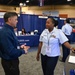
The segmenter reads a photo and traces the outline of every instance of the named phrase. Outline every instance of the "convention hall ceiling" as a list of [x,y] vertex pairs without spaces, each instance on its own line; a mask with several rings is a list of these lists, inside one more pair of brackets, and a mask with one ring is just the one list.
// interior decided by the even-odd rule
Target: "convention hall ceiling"
[[[26,3],[27,0],[0,0],[0,4],[2,5],[15,6],[19,6],[19,3],[24,3],[28,6],[38,6],[39,4],[39,0],[30,0],[28,1],[30,2]],[[72,0],[68,2],[67,0],[44,0],[44,5],[59,5],[72,4],[72,5],[75,4],[75,0]]]

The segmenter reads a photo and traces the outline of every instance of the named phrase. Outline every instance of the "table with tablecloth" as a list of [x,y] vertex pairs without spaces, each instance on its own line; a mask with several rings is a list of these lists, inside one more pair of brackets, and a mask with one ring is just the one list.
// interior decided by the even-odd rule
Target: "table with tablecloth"
[[21,45],[23,44],[27,44],[25,45],[29,46],[33,47],[38,46],[39,42],[39,35],[28,35],[24,36],[17,36],[18,40]]

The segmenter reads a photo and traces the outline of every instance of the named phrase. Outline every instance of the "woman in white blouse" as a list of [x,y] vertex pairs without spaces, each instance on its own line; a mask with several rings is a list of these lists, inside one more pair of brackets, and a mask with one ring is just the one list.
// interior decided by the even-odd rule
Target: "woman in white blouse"
[[52,18],[48,18],[46,22],[46,28],[42,33],[40,36],[40,40],[38,41],[40,41],[37,54],[36,58],[38,62],[39,60],[40,54],[41,52],[41,61],[43,72],[44,75],[54,75],[54,70],[56,66],[58,59],[58,58],[60,54],[60,50],[59,43],[63,44],[68,48],[71,50],[72,50],[72,49],[71,45],[67,42],[69,40],[67,38],[61,30],[54,27],[55,25],[55,20]]

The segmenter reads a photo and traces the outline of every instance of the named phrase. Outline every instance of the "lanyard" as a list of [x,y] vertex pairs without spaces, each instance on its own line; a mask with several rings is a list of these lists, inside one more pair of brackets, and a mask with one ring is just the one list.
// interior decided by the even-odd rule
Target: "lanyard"
[[47,33],[48,45],[49,47],[50,43],[49,42],[51,41],[49,41],[52,35],[52,32],[51,34],[48,38],[48,34],[50,33]]

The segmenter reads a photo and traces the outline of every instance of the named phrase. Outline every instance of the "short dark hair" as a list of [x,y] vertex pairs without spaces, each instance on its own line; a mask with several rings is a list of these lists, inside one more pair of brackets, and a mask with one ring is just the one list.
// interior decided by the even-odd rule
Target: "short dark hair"
[[54,24],[55,27],[58,26],[58,20],[55,20],[55,26]]
[[15,12],[6,12],[4,15],[4,21],[7,22],[9,17],[17,16],[18,18],[18,14]]
[[67,18],[65,21],[67,22],[65,23],[70,23],[70,19]]
[[58,21],[56,20],[52,17],[49,19],[51,19],[53,24],[54,24],[54,28],[55,27],[58,25]]

